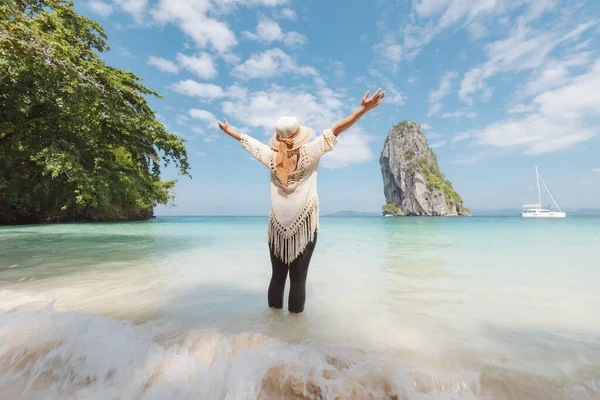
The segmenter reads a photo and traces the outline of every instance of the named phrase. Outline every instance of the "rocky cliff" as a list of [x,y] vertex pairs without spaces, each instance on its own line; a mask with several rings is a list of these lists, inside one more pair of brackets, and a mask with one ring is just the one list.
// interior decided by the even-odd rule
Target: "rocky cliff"
[[428,146],[426,138],[422,132],[420,124],[412,122],[403,121],[390,129],[380,157],[380,162],[384,186],[384,193],[387,205],[383,206],[383,215],[451,216],[470,215],[470,211],[464,207],[462,199],[441,172],[438,165],[436,156]]

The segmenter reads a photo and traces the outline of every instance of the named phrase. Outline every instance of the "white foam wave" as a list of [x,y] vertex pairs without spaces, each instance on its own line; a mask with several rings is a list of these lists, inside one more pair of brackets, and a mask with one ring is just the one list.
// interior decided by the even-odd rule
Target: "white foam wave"
[[[512,376],[506,371],[460,371],[437,373],[412,371],[390,355],[309,343],[292,344],[275,338],[253,333],[226,335],[213,331],[180,331],[176,326],[151,323],[137,325],[127,321],[106,318],[99,315],[57,310],[50,300],[13,291],[0,291],[0,391],[3,399],[228,399],[424,399],[531,398],[531,394],[540,394],[540,387],[523,385],[523,377]],[[545,382],[548,388],[546,399],[565,398],[559,382]],[[590,398],[585,391],[578,391],[578,399]]]

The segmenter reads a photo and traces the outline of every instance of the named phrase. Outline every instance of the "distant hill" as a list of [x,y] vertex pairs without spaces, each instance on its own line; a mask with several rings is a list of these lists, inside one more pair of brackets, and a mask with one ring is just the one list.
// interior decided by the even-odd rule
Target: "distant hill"
[[567,212],[571,212],[575,213],[579,215],[600,215],[600,209],[590,208],[582,208],[578,209],[572,210],[567,210]]
[[371,212],[360,212],[348,210],[343,210],[341,211],[340,211],[325,215],[327,217],[362,217],[369,216],[367,217],[377,216],[381,216],[381,213]]
[[[519,216],[522,209],[518,208],[512,209],[476,209],[472,210],[472,215],[481,217],[490,216]],[[349,210],[343,210],[333,213],[324,215],[324,217],[369,217],[382,216],[382,214],[378,212],[360,212]],[[586,208],[582,208],[580,209],[563,209],[567,214],[567,218],[569,215],[590,216],[600,216],[600,209]]]
[[[521,208],[515,208],[513,209],[473,209],[471,213],[475,216],[520,216]],[[592,216],[600,216],[600,209],[587,208],[575,209],[570,209],[563,209],[567,214],[567,218],[569,215]],[[548,206],[544,207],[549,209],[552,207]]]

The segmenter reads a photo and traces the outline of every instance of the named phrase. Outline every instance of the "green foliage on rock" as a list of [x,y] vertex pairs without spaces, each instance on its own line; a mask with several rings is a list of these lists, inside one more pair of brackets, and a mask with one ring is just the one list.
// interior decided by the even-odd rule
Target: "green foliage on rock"
[[419,167],[426,179],[430,187],[430,190],[437,189],[441,190],[445,197],[447,204],[451,206],[457,205],[457,204],[462,206],[463,201],[457,192],[453,189],[452,184],[448,181],[440,170],[435,155],[430,151],[432,155],[432,163],[427,158],[423,157],[419,159]]
[[398,207],[397,208],[396,204],[391,203],[382,206],[382,210],[384,215],[392,215],[396,216],[403,215],[403,214],[402,210]]
[[73,3],[61,0],[4,0],[0,6],[0,223],[37,222],[48,220],[104,220],[141,219],[151,217],[155,205],[168,203],[175,181],[161,181],[160,176],[161,167],[173,163],[180,174],[189,176],[189,166],[183,140],[165,129],[147,102],[145,96],[161,97],[158,93],[143,86],[135,74],[108,66],[99,56],[110,48],[103,28],[95,22],[77,14],[73,8]]
[[406,168],[406,174],[412,179],[413,179],[416,171],[415,169],[414,162],[408,162]]
[[395,129],[397,130],[401,130],[409,124],[409,121],[405,120],[403,120],[394,126]]

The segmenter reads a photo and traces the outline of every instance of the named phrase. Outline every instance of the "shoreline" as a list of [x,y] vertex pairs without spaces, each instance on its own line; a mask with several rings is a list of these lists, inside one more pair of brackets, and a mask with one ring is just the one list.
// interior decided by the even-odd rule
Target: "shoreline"
[[59,217],[51,217],[43,219],[26,218],[24,219],[17,219],[9,221],[0,221],[0,226],[22,226],[45,225],[53,225],[79,223],[109,223],[132,222],[142,222],[158,218],[154,214],[151,216],[143,216],[131,218],[75,218],[75,219]]

